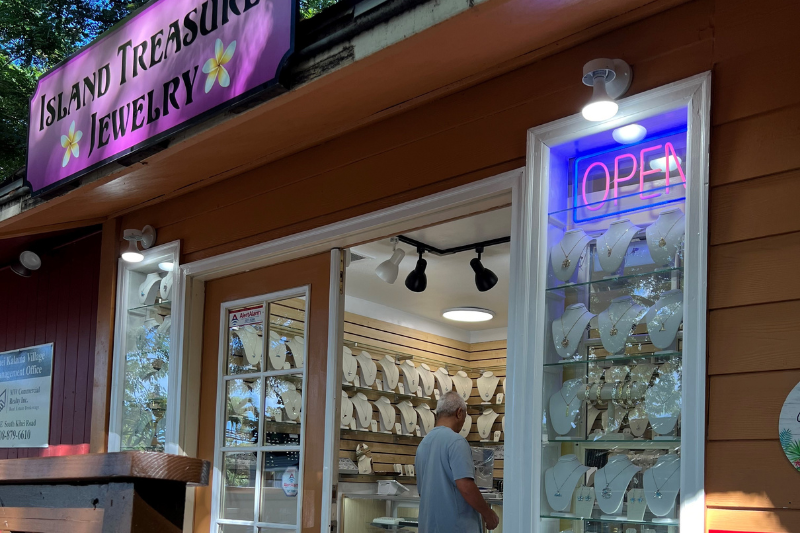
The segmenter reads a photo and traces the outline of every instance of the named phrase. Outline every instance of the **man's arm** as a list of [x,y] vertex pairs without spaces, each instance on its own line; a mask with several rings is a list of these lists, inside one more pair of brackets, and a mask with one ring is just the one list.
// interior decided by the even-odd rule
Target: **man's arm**
[[498,526],[499,522],[499,517],[491,508],[485,500],[473,479],[469,478],[463,478],[455,481],[457,487],[462,496],[470,506],[482,516],[486,525],[487,529],[492,530]]

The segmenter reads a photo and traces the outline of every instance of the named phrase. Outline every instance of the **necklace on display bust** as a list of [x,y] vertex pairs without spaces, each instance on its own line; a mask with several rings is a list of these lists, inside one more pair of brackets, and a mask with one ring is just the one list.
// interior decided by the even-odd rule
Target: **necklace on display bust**
[[295,336],[287,343],[292,354],[296,369],[297,368],[302,368],[304,365],[305,347],[305,341],[304,337],[300,336]]
[[421,428],[423,436],[427,435],[431,430],[434,426],[435,422],[435,418],[433,413],[430,408],[427,404],[423,404],[415,408],[420,420],[419,427]]
[[402,427],[404,435],[413,433],[417,425],[417,413],[409,400],[398,403],[397,407],[401,414]]
[[380,366],[381,366],[384,379],[384,383],[383,383],[385,390],[394,391],[399,381],[399,370],[393,357],[386,354],[379,362]]
[[416,394],[419,386],[419,381],[420,377],[419,372],[411,360],[406,360],[398,367],[402,371],[403,377],[404,389],[407,394]]
[[467,438],[470,432],[470,431],[472,424],[472,416],[470,415],[466,415],[465,421],[463,426],[460,432],[459,433],[462,437]]
[[471,378],[463,371],[458,371],[452,378],[456,390],[462,398],[466,401],[469,399],[473,387],[473,383]]
[[381,433],[390,433],[394,427],[396,419],[396,411],[390,400],[384,396],[380,396],[374,403],[379,413]]
[[489,403],[493,396],[499,382],[499,378],[489,371],[482,374],[477,380],[477,384],[480,396],[484,403]]
[[346,428],[349,428],[353,420],[353,411],[354,407],[353,403],[350,399],[345,391],[342,391],[341,408],[341,425]]
[[629,219],[621,219],[610,224],[608,230],[603,234],[597,238],[596,245],[598,252],[598,260],[603,271],[608,272],[616,272],[620,267],[626,255],[630,242],[640,229],[640,228],[631,223]]
[[283,341],[283,339],[276,331],[270,331],[269,334],[268,356],[269,362],[273,369],[278,370],[283,370],[285,365],[287,350],[286,346]]
[[433,393],[435,385],[435,380],[434,375],[430,368],[427,364],[423,363],[419,365],[418,371],[420,380],[419,384],[425,397],[430,397]]
[[613,492],[610,486],[617,478],[631,467],[638,468],[633,463],[627,465],[623,468],[610,480],[608,480],[606,469],[604,468],[600,470],[603,474],[605,485],[601,492],[601,497],[605,499],[609,499],[613,496]]
[[489,439],[494,422],[499,415],[490,408],[486,408],[483,412],[479,418],[478,416],[477,424],[480,437],[484,441]]
[[650,470],[650,477],[653,478],[653,482],[655,486],[654,494],[655,498],[660,499],[664,496],[661,490],[669,481],[680,469],[680,464],[675,468],[670,476],[659,485],[658,484],[655,478],[652,467]]
[[362,393],[356,393],[351,400],[355,408],[357,416],[356,419],[357,420],[359,429],[368,429],[372,418],[372,407],[367,397]]
[[658,217],[646,230],[646,239],[651,256],[655,263],[662,265],[669,263],[674,256],[678,249],[682,238],[685,232],[685,217],[683,213],[679,208],[662,211]]
[[628,338],[628,334],[648,310],[639,304],[630,296],[626,295],[613,299],[607,309],[598,315],[598,324],[601,341],[604,348],[611,354],[617,354],[623,349]]
[[357,361],[349,347],[344,346],[342,350],[343,371],[345,383],[351,383],[357,374],[358,370],[358,365]]
[[596,315],[592,314],[582,303],[568,305],[564,312],[558,320],[554,320],[552,328],[553,337],[556,349],[560,357],[566,358],[572,355],[580,342],[584,331],[590,322]]
[[355,356],[359,365],[362,381],[361,385],[364,387],[369,387],[374,384],[377,374],[377,366],[369,353],[365,351],[361,351],[361,353]]
[[551,263],[554,273],[558,279],[565,282],[569,280],[577,267],[580,258],[591,239],[583,230],[572,230],[565,233],[562,239],[555,245],[551,248]]
[[675,338],[683,320],[683,295],[681,290],[672,290],[662,293],[659,299],[648,311],[644,318],[652,342],[657,348],[662,349],[668,348],[672,343]]
[[452,390],[452,379],[447,371],[444,367],[440,367],[434,374],[436,380],[439,384],[439,391],[441,396]]
[[578,470],[582,465],[578,464],[567,476],[562,482],[561,485],[558,485],[558,482],[555,476],[555,469],[551,469],[551,473],[553,480],[556,485],[556,490],[554,496],[558,497],[562,497],[561,489],[564,485],[568,481],[571,474]]

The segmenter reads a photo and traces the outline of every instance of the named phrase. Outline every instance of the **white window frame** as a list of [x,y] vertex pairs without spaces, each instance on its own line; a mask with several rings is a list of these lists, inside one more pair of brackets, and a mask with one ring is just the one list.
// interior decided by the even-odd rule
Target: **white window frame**
[[125,376],[127,325],[127,311],[129,307],[127,297],[130,292],[130,277],[127,272],[132,268],[155,264],[168,255],[173,256],[173,286],[171,292],[171,316],[170,357],[168,375],[167,408],[163,419],[165,426],[165,453],[178,453],[178,428],[176,421],[179,417],[180,378],[184,367],[182,354],[179,348],[179,336],[181,332],[183,286],[180,277],[180,241],[175,241],[141,251],[145,259],[138,263],[129,263],[119,258],[116,289],[114,340],[112,366],[112,380],[110,394],[108,452],[118,452],[121,448],[121,438]]
[[[214,464],[212,478],[212,498],[211,531],[215,533],[220,525],[240,525],[253,527],[253,533],[258,533],[259,528],[270,528],[300,531],[301,527],[304,465],[304,451],[306,426],[307,376],[307,364],[308,344],[305,345],[302,367],[289,369],[227,375],[226,371],[228,340],[228,310],[259,304],[264,306],[264,335],[261,341],[265,343],[263,352],[266,356],[267,351],[269,315],[268,304],[291,298],[302,297],[309,303],[310,286],[302,286],[297,288],[222,303],[220,307],[220,327],[218,357],[218,369],[214,456]],[[302,374],[302,403],[300,423],[300,445],[280,446],[263,446],[264,407],[266,387],[261,384],[259,400],[259,444],[251,446],[224,447],[224,429],[226,425],[226,382],[234,379],[274,377]],[[299,452],[299,465],[297,503],[297,517],[294,525],[272,523],[259,521],[261,496],[263,453],[295,451]],[[220,518],[220,509],[224,486],[224,472],[223,453],[245,453],[250,452],[257,453],[255,490],[254,497],[254,521],[229,520]],[[308,309],[306,309],[306,320],[304,320],[304,338],[308,339]]]
[[541,529],[542,423],[543,403],[540,397],[543,385],[544,340],[538,333],[545,331],[545,295],[548,258],[547,240],[548,214],[547,204],[549,181],[549,147],[681,107],[688,107],[687,147],[688,179],[685,208],[686,230],[684,273],[684,323],[691,325],[684,330],[683,351],[693,356],[683,358],[683,380],[680,527],[681,533],[703,533],[705,528],[704,466],[705,438],[706,326],[708,174],[708,152],[710,129],[710,73],[704,73],[620,101],[618,114],[607,122],[589,123],[578,114],[528,130],[526,177],[512,207],[514,218],[512,234],[512,291],[510,312],[508,373],[511,391],[533,391],[529,394],[508,395],[507,416],[512,428],[506,438],[505,459],[512,468],[505,470],[504,526],[509,531],[528,531]]

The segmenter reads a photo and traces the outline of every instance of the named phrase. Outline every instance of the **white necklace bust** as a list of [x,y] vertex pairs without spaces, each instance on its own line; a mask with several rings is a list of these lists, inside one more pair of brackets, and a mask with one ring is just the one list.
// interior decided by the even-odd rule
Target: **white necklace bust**
[[372,405],[363,393],[356,393],[351,400],[355,408],[356,416],[357,428],[361,430],[369,430],[372,419]]
[[678,207],[661,212],[659,216],[646,230],[646,238],[651,257],[656,265],[668,265],[675,257],[685,233],[685,218],[683,213]]
[[549,409],[550,419],[554,430],[560,435],[566,435],[576,427],[574,423],[575,418],[580,411],[582,402],[578,395],[579,392],[585,389],[582,378],[565,381],[561,389],[550,396],[549,403]]
[[404,389],[407,394],[416,394],[419,387],[420,376],[419,372],[411,360],[405,360],[398,366],[403,375],[403,379]]
[[545,491],[547,500],[550,506],[554,511],[563,512],[569,510],[572,500],[572,496],[579,479],[590,469],[580,463],[576,455],[571,454],[560,457],[554,466],[545,471]]
[[617,513],[621,508],[627,488],[635,474],[640,471],[640,467],[636,466],[623,454],[610,457],[606,466],[596,472],[594,478],[595,490],[598,504],[603,512],[610,515]]
[[623,350],[633,325],[638,323],[646,312],[646,308],[639,304],[630,296],[626,295],[613,299],[608,308],[598,315],[598,323],[600,336],[603,347],[611,354],[617,354]]
[[468,402],[473,386],[473,382],[464,371],[458,371],[453,377],[452,375],[452,380],[455,385],[455,389],[464,400]]
[[360,351],[362,352],[355,356],[359,365],[359,371],[362,386],[366,387],[370,387],[374,384],[377,374],[377,366],[369,353],[365,351]]
[[586,328],[591,320],[595,315],[588,311],[583,303],[568,305],[560,318],[553,321],[552,326],[553,339],[557,353],[562,358],[568,358],[573,355],[578,348]]
[[482,374],[477,380],[477,385],[481,399],[483,400],[482,404],[489,404],[495,392],[500,379],[488,370]]
[[596,244],[598,260],[603,271],[611,273],[618,271],[622,264],[631,241],[640,228],[631,223],[630,219],[621,219],[611,223],[607,231],[597,238]]
[[343,363],[342,367],[343,371],[343,379],[346,384],[352,383],[358,372],[358,365],[357,361],[349,347],[344,346],[342,350],[342,359]]
[[667,364],[662,367],[658,376],[651,387],[646,390],[644,404],[647,417],[654,432],[659,435],[666,435],[672,432],[675,428],[681,412],[681,389],[678,385],[678,371],[670,372],[665,368]]
[[440,394],[443,397],[445,393],[446,393],[452,390],[452,380],[448,372],[444,367],[440,367],[434,374],[438,387]]
[[496,419],[499,415],[490,408],[486,408],[477,420],[477,428],[482,441],[487,441],[490,439],[492,431],[491,431]]
[[401,423],[402,433],[408,435],[412,434],[415,430],[417,426],[417,413],[410,401],[405,400],[399,403],[397,407],[401,415]]
[[396,421],[397,414],[395,409],[388,398],[384,396],[380,396],[374,403],[379,413],[380,427],[380,432],[385,433],[391,433]]
[[663,350],[667,348],[673,343],[683,319],[683,294],[681,290],[672,290],[662,293],[659,299],[648,311],[644,318],[647,325],[648,333],[653,344],[658,348]]
[[291,351],[296,368],[301,368],[304,366],[305,348],[305,341],[304,337],[300,336],[295,336],[287,343]]
[[301,394],[296,389],[295,385],[287,382],[285,391],[279,394],[284,405],[284,410],[287,416],[289,422],[296,422],[301,413],[302,399]]
[[654,515],[661,517],[669,514],[675,504],[677,495],[680,489],[680,459],[678,455],[670,453],[659,458],[654,466],[648,469],[644,475],[644,490],[647,503]]
[[271,330],[269,333],[268,359],[271,367],[275,370],[283,370],[286,362],[287,349],[280,335],[276,332]]
[[552,269],[556,278],[563,282],[568,282],[571,278],[575,271],[585,250],[591,239],[583,230],[572,230],[566,232],[561,240],[552,247],[550,251]]
[[421,404],[415,408],[420,420],[419,425],[423,437],[434,427],[435,422],[435,418],[433,413],[430,408],[427,404]]
[[341,391],[342,392],[341,407],[341,424],[342,428],[349,429],[351,424],[354,419],[354,412],[353,414],[354,407],[353,403],[350,399],[345,391]]
[[470,432],[472,424],[472,416],[470,415],[466,415],[465,421],[461,431],[459,433],[462,437],[467,438]]
[[435,385],[435,380],[434,375],[430,368],[427,364],[423,363],[418,367],[419,377],[420,379],[419,384],[425,397],[430,397],[433,393]]
[[390,391],[394,391],[397,386],[399,379],[399,370],[393,357],[389,355],[385,355],[379,362],[382,370],[384,386],[385,390]]

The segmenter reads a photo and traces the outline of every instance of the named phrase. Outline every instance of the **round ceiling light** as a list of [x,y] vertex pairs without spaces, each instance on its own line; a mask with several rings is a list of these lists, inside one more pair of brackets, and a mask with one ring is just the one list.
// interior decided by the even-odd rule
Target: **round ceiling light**
[[639,142],[644,139],[647,134],[646,128],[638,124],[630,124],[613,130],[612,135],[615,141],[621,144],[633,144]]
[[463,322],[482,322],[490,320],[495,316],[494,312],[485,308],[469,307],[460,307],[443,310],[442,316],[446,319]]

